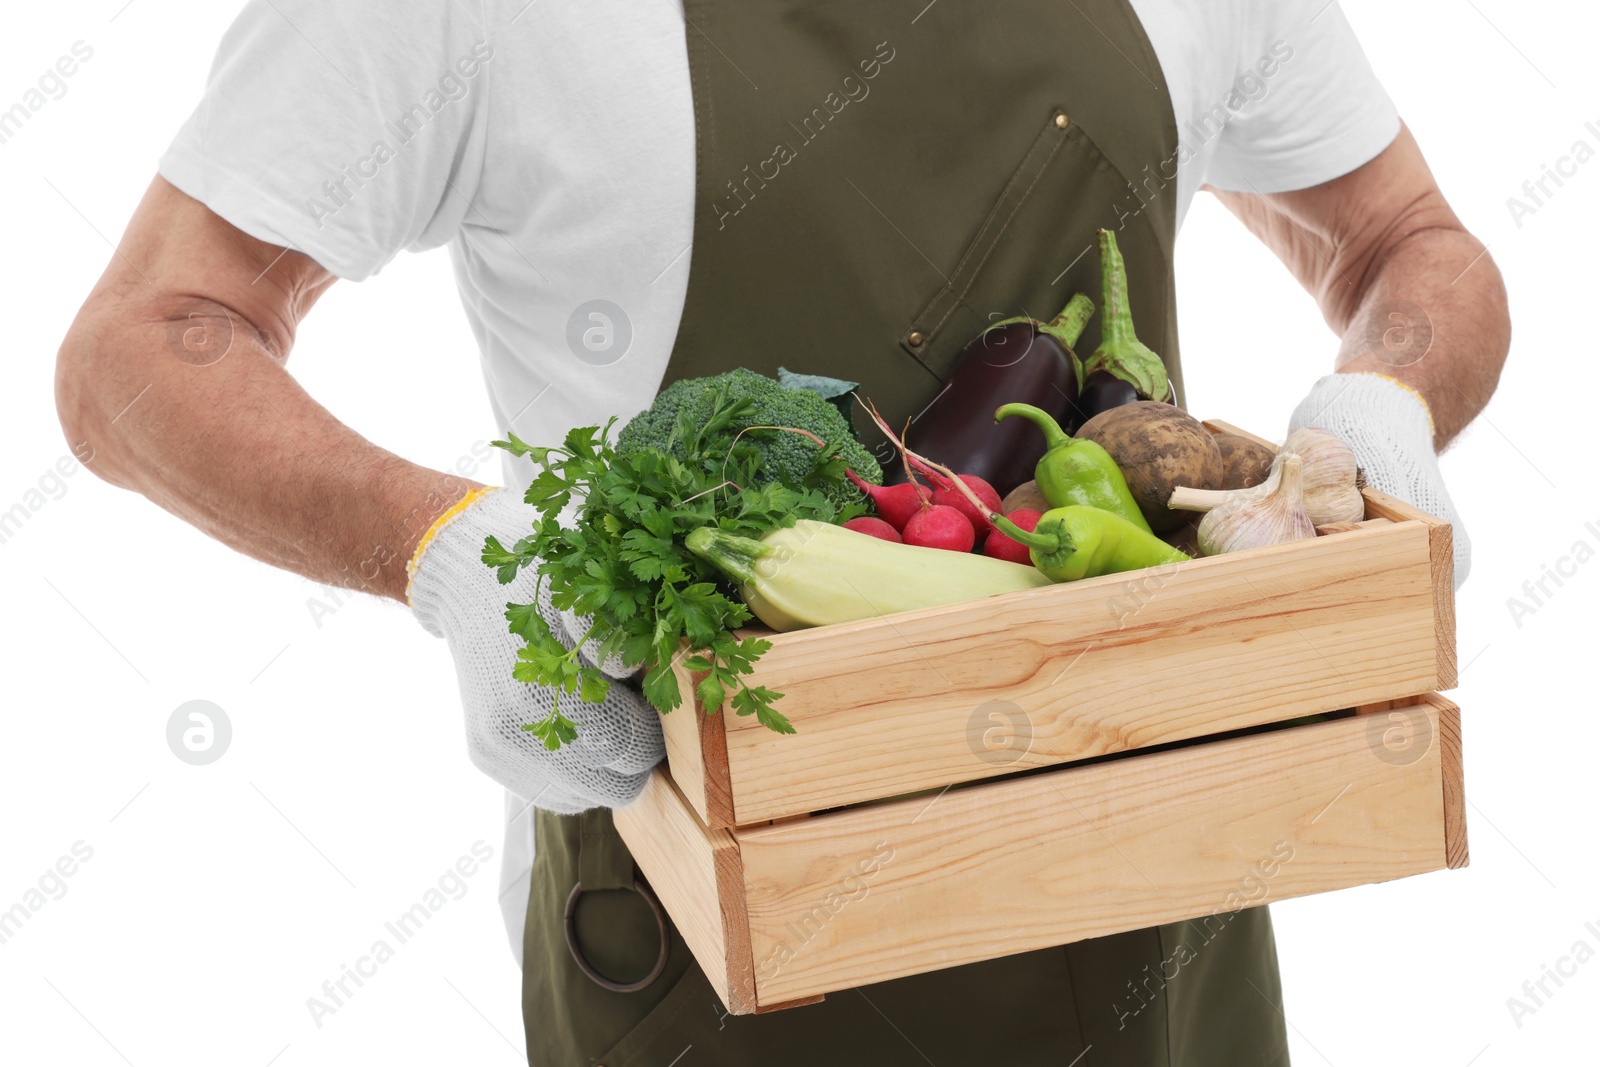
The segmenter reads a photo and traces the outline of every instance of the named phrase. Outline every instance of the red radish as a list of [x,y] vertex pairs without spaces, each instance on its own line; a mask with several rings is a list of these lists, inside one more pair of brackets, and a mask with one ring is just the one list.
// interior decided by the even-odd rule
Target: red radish
[[[1027,565],[1033,565],[1028,547],[1021,544],[999,530],[991,530],[983,545],[982,551],[984,555],[994,558]],[[1005,516],[1023,530],[1030,532],[1034,531],[1042,517],[1042,512],[1034,509],[1020,508]]]
[[962,552],[970,552],[975,542],[975,534],[972,524],[961,512],[952,507],[941,505],[933,505],[924,507],[911,517],[902,531],[905,544]]
[[982,537],[992,529],[987,513],[1001,511],[1001,498],[997,491],[985,480],[975,475],[962,474],[958,477],[972,490],[985,506],[987,510],[979,510],[966,495],[956,488],[952,481],[919,460],[911,460],[913,466],[934,484],[935,488],[931,498],[933,504],[953,507],[962,512],[973,526],[977,537]]
[[926,486],[910,483],[903,483],[888,487],[872,485],[852,471],[846,471],[852,482],[873,500],[879,517],[896,530],[903,531],[908,521],[928,501],[932,494]]
[[899,533],[892,525],[880,518],[865,516],[861,516],[848,520],[843,524],[844,528],[890,542],[901,543],[902,539]]
[[973,505],[969,498],[951,484],[934,490],[931,499],[932,504],[952,507],[963,513],[980,537],[993,529],[987,513],[1000,511],[1000,498],[996,490],[983,480],[971,474],[959,476],[985,504],[986,510],[980,510]]

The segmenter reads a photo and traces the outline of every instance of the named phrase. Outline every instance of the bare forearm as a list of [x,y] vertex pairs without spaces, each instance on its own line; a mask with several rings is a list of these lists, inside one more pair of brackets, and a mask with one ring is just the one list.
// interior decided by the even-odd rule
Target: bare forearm
[[254,342],[237,336],[226,358],[205,368],[186,365],[166,351],[166,323],[139,328],[74,333],[62,351],[62,413],[70,439],[87,442],[94,455],[90,468],[110,482],[134,490],[237,550],[315,580],[397,598],[404,596],[406,562],[417,540],[436,516],[468,490],[470,482],[414,465],[368,442],[333,418]]
[[284,369],[297,323],[334,279],[308,258],[249,238],[157,178],[136,214],[114,257],[68,333],[57,360],[57,405],[68,439],[98,476],[139,493],[245,554],[320,581],[403,599],[406,561],[426,528],[475,483],[414,465],[360,437],[313,400]]
[[1484,408],[1495,389],[1509,349],[1510,327],[1506,295],[1500,272],[1480,242],[1463,230],[1428,229],[1417,233],[1391,250],[1367,282],[1344,330],[1335,368],[1344,372],[1376,371],[1404,382],[1423,396],[1433,414],[1435,447],[1441,450]]
[[1435,447],[1441,449],[1482,410],[1494,390],[1509,348],[1510,328],[1505,289],[1498,269],[1482,244],[1465,229],[1439,189],[1411,132],[1403,127],[1393,143],[1370,162],[1344,176],[1309,189],[1277,194],[1217,193],[1222,202],[1273,251],[1317,301],[1328,324],[1342,338],[1335,369],[1346,372],[1377,371],[1407,383],[1425,397],[1434,418]]

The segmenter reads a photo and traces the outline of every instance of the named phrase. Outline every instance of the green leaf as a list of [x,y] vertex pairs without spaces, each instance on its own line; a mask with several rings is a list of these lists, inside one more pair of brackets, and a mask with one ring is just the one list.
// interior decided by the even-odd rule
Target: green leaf
[[524,495],[525,502],[546,511],[555,512],[565,507],[570,498],[571,483],[552,470],[543,471],[532,480]]
[[523,638],[530,643],[537,642],[551,636],[548,626],[536,604],[519,604],[507,603],[505,614],[510,632]]
[[646,674],[641,687],[647,700],[660,711],[668,712],[678,707],[682,698],[677,679],[672,670],[670,660],[656,663]]
[[598,426],[574,427],[567,434],[564,441],[564,447],[573,457],[580,460],[597,457],[597,449],[596,445],[600,432]]
[[835,484],[846,478],[847,465],[839,454],[843,442],[841,438],[819,450],[814,455],[811,469],[804,478],[803,485],[807,488],[815,488],[822,485]]
[[513,669],[513,675],[519,680],[542,686],[563,686],[576,669],[569,652],[552,636],[548,636],[529,643],[517,651],[517,662]]
[[526,456],[538,454],[546,454],[552,450],[545,448],[537,448],[528,444],[520,439],[516,434],[507,430],[507,440],[498,440],[491,442],[491,446],[503,449],[515,456]]
[[715,713],[721,709],[725,699],[725,687],[715,672],[706,674],[697,687],[697,697],[701,706],[707,714]]
[[498,581],[502,584],[506,584],[513,580],[521,568],[532,561],[533,557],[522,549],[522,542],[519,542],[516,550],[506,550],[497,538],[491,535],[485,538],[485,544],[481,554],[481,559],[487,566],[496,569]]
[[[833,507],[813,486],[772,484],[761,476],[761,451],[750,436],[736,439],[736,429],[751,420],[754,402],[721,383],[705,404],[682,410],[671,434],[678,454],[640,452],[620,461],[611,447],[615,418],[602,427],[578,427],[567,434],[561,448],[537,448],[511,434],[497,445],[538,467],[524,498],[539,511],[530,533],[508,549],[501,540],[486,538],[483,559],[507,583],[528,567],[536,567],[542,592],[556,608],[592,615],[600,654],[644,669],[644,697],[665,713],[684,701],[671,665],[685,641],[704,651],[685,660],[702,677],[694,695],[710,708],[728,702],[776,729],[793,729],[771,705],[779,694],[740,684],[768,644],[732,633],[753,617],[709,565],[684,549],[683,540],[692,529],[711,524],[754,538],[803,518],[832,519]],[[507,629],[523,640],[512,675],[588,703],[605,700],[611,683],[602,672],[586,666],[552,634],[535,604],[506,604]],[[578,736],[574,722],[555,710],[527,729],[553,750]],[[814,480],[823,485],[838,471],[819,461]],[[575,522],[561,526],[562,512],[575,500],[581,501]]]
[[777,378],[780,384],[787,388],[809,389],[827,399],[831,399],[848,394],[858,387],[860,383],[825,376],[795,373],[779,366]]
[[782,695],[762,686],[742,688],[732,696],[732,703],[737,714],[742,716],[754,714],[765,727],[779,733],[791,734],[796,732],[786,717],[774,709],[773,704]]
[[679,548],[670,538],[654,534],[647,530],[635,528],[629,530],[623,535],[619,558],[627,562],[631,573],[641,581],[648,582],[663,579],[668,570],[678,566],[681,553]]
[[838,510],[831,520],[825,520],[841,526],[852,519],[867,515],[869,510],[865,501],[855,501]]
[[578,736],[576,724],[559,713],[557,709],[552,709],[551,713],[540,722],[522,725],[522,729],[535,735],[547,750],[556,751],[564,744],[574,742]]
[[684,589],[676,597],[675,608],[684,634],[694,646],[708,645],[716,638],[722,629],[722,618],[731,604],[712,582],[692,584]]
[[601,612],[620,624],[624,623],[636,617],[640,609],[639,598],[634,593],[624,590],[615,590],[608,598]]
[[598,704],[604,701],[609,692],[612,680],[597,669],[587,667],[582,669],[580,676],[580,699],[585,702]]
[[[625,662],[632,664],[653,664],[652,654],[653,636],[650,632],[629,631],[623,641],[620,650]],[[652,700],[651,702],[659,709],[661,705]],[[647,698],[651,695],[646,691]]]
[[732,670],[740,674],[752,673],[754,662],[771,649],[771,641],[754,637],[747,637],[736,641],[732,639],[719,639],[715,645],[716,654]]

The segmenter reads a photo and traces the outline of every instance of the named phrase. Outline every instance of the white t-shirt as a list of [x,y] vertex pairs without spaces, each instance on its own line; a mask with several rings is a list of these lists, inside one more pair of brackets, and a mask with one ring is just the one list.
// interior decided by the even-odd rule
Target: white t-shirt
[[[684,303],[692,229],[695,133],[682,9],[671,3],[393,0],[381,6],[321,0],[250,0],[222,42],[204,97],[159,164],[162,176],[238,228],[260,239],[303,252],[340,277],[358,281],[378,272],[397,252],[449,245],[498,426],[534,442],[558,440],[570,428],[631,414],[650,404],[665,370]],[[1321,0],[1132,0],[1162,66],[1179,128],[1178,220],[1201,185],[1263,193],[1309,187],[1345,174],[1376,156],[1398,133],[1399,119],[1337,4]],[[518,959],[533,844],[526,804],[510,796],[501,899]],[[892,46],[913,49],[919,23],[882,31]]]

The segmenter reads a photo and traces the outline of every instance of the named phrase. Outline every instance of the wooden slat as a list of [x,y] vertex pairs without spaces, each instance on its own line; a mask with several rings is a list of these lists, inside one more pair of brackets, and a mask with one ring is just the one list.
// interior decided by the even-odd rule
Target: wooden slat
[[1391,520],[1383,518],[1368,518],[1354,522],[1343,522],[1328,524],[1316,527],[1317,536],[1327,536],[1391,524]]
[[664,769],[656,769],[638,801],[614,812],[614,825],[680,933],[730,1013],[745,1014],[757,1010],[740,852],[728,831],[707,828],[698,821]]
[[[1448,523],[1388,494],[1369,488],[1362,492],[1366,502],[1366,519],[1386,518],[1397,523],[1412,520],[1426,524],[1429,529],[1431,574],[1434,586],[1439,678],[1438,689],[1452,689],[1458,684],[1458,673],[1453,575],[1453,550],[1452,529]],[[1203,424],[1214,433],[1227,433],[1244,437],[1276,451],[1279,445],[1220,420],[1208,420]]]
[[1469,855],[1465,805],[1465,790],[1460,709],[1456,704],[1436,694],[1430,694],[1425,699],[1437,709],[1439,714],[1444,815],[1445,844],[1448,868],[1461,869],[1469,864]]
[[694,697],[695,688],[707,672],[690,672],[678,662],[673,669],[684,701],[679,708],[663,718],[663,732],[668,761],[674,782],[703,823],[710,826],[730,826],[734,821],[724,728],[721,718],[729,709],[718,709],[716,715],[707,715]]
[[[822,1002],[826,997],[821,994],[768,1005],[758,1005],[753,1014],[765,1014]],[[744,1014],[741,1012],[732,1012],[732,1014]]]
[[1453,689],[1458,683],[1458,672],[1453,574],[1453,532],[1450,523],[1422,511],[1390,495],[1368,488],[1363,491],[1369,517],[1384,517],[1396,522],[1413,520],[1423,523],[1429,531],[1431,577],[1434,591],[1436,628],[1438,632],[1439,680],[1438,689]]
[[[768,1004],[1166,922],[1195,918],[1202,932],[1225,925],[1226,914],[1242,906],[1397,878],[1447,866],[1441,744],[1432,744],[1409,764],[1380,758],[1369,732],[1372,716],[1354,717],[956,789],[939,796],[888,802],[778,826],[735,831],[744,863],[758,1003]],[[1435,737],[1445,737],[1439,705],[1418,705]]]
[[1230,434],[1250,440],[1274,452],[1280,447],[1281,442],[1271,441],[1237,427],[1222,420],[1203,420],[1202,425],[1214,434]]
[[699,719],[704,718],[694,696],[698,676],[675,663],[674,671],[682,698],[680,707],[662,717],[662,726],[664,743],[673,781],[690,806],[707,825],[716,825],[707,817],[705,757],[703,753]]
[[[751,678],[785,693],[780,705],[798,730],[795,735],[775,735],[752,718],[722,717],[736,824],[743,825],[1098,755],[1257,725],[1438,687],[1426,527],[1387,523],[1325,538],[870,620],[779,635]],[[1009,748],[990,745],[1014,722],[1023,726]]]
[[1443,520],[1423,511],[1392,495],[1369,488],[1362,491],[1366,499],[1368,515],[1390,519],[1395,522],[1417,521],[1432,525],[1449,525]]

